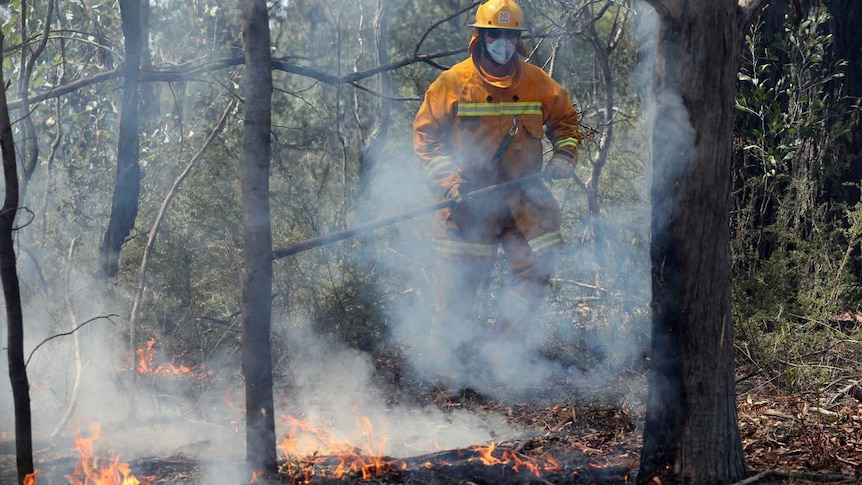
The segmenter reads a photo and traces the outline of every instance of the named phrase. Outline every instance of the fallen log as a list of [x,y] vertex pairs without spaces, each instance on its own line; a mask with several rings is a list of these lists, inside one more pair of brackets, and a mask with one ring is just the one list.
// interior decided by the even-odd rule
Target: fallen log
[[624,466],[614,466],[600,467],[589,463],[559,462],[550,458],[530,457],[507,448],[502,449],[491,446],[450,450],[401,459],[386,457],[363,458],[364,466],[349,458],[334,456],[317,456],[291,464],[287,479],[308,485],[383,483],[406,483],[428,485],[526,484],[535,485],[560,484],[622,484],[631,482],[632,469]]

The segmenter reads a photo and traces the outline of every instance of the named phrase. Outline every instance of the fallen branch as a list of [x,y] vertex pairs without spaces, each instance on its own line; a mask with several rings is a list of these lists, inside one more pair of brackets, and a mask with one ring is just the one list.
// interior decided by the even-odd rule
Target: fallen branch
[[839,413],[825,409],[821,407],[810,406],[806,409],[810,412],[818,413],[824,416],[837,419],[840,415]]
[[829,400],[829,404],[832,404],[840,398],[844,396],[852,397],[858,401],[862,402],[862,387],[859,386],[857,382],[853,381],[843,388]]
[[837,474],[823,474],[810,472],[792,471],[767,470],[742,480],[734,483],[733,485],[750,485],[758,483],[762,481],[773,484],[776,479],[781,480],[802,480],[820,483],[856,482],[856,478],[849,476]]

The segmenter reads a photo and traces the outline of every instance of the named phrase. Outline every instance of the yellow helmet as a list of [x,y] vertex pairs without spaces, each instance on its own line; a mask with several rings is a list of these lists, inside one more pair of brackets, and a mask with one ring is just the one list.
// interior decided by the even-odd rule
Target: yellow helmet
[[517,30],[525,31],[524,16],[520,7],[513,0],[489,0],[479,6],[477,10],[475,23],[469,26],[476,28],[493,28]]

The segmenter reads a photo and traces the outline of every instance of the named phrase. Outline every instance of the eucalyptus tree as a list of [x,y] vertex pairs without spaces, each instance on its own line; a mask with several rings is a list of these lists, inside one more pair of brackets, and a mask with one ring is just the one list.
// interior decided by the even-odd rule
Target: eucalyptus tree
[[[0,214],[0,278],[3,290],[6,314],[7,344],[7,356],[12,387],[15,430],[15,440],[17,479],[19,485],[26,483],[27,476],[34,474],[33,447],[29,385],[24,354],[24,323],[17,266],[14,236],[19,204],[20,189],[12,126],[6,100],[5,88],[0,93],[0,149],[2,156],[4,187],[4,200]],[[2,52],[4,37],[0,32],[0,52]],[[5,84],[2,72],[0,72],[0,87]],[[0,62],[4,58],[0,54]]]
[[749,21],[761,2],[728,0],[648,0],[657,13],[656,33],[643,56],[655,59],[650,95],[654,96],[652,134],[652,227],[651,250],[652,272],[652,363],[638,483],[651,483],[655,477],[669,475],[684,483],[732,483],[745,478],[746,469],[738,426],[735,389],[734,328],[731,316],[729,222],[730,173],[736,82],[743,26]]
[[116,174],[109,221],[100,248],[100,265],[98,273],[106,279],[117,275],[120,249],[133,228],[137,219],[140,190],[140,153],[138,108],[140,95],[139,86],[140,66],[144,41],[141,19],[143,15],[140,8],[142,3],[137,0],[121,0],[120,5],[124,41],[125,57],[123,77],[123,90],[117,141]]
[[243,308],[243,372],[245,377],[246,431],[247,462],[253,472],[269,479],[277,477],[278,467],[276,452],[273,395],[273,378],[270,335],[271,323],[272,265],[272,240],[269,192],[271,145],[272,82],[269,17],[265,0],[244,0],[241,5],[242,17],[243,45],[246,63],[243,92],[245,104],[242,171],[242,212],[245,261],[242,282]]

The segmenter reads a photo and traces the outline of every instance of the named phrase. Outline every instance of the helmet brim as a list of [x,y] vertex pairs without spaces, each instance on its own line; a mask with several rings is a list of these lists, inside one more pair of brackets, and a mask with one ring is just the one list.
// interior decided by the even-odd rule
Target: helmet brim
[[515,30],[525,32],[529,30],[522,27],[513,27],[494,25],[483,25],[476,23],[467,25],[470,27],[480,29],[478,28],[487,29],[494,29]]

